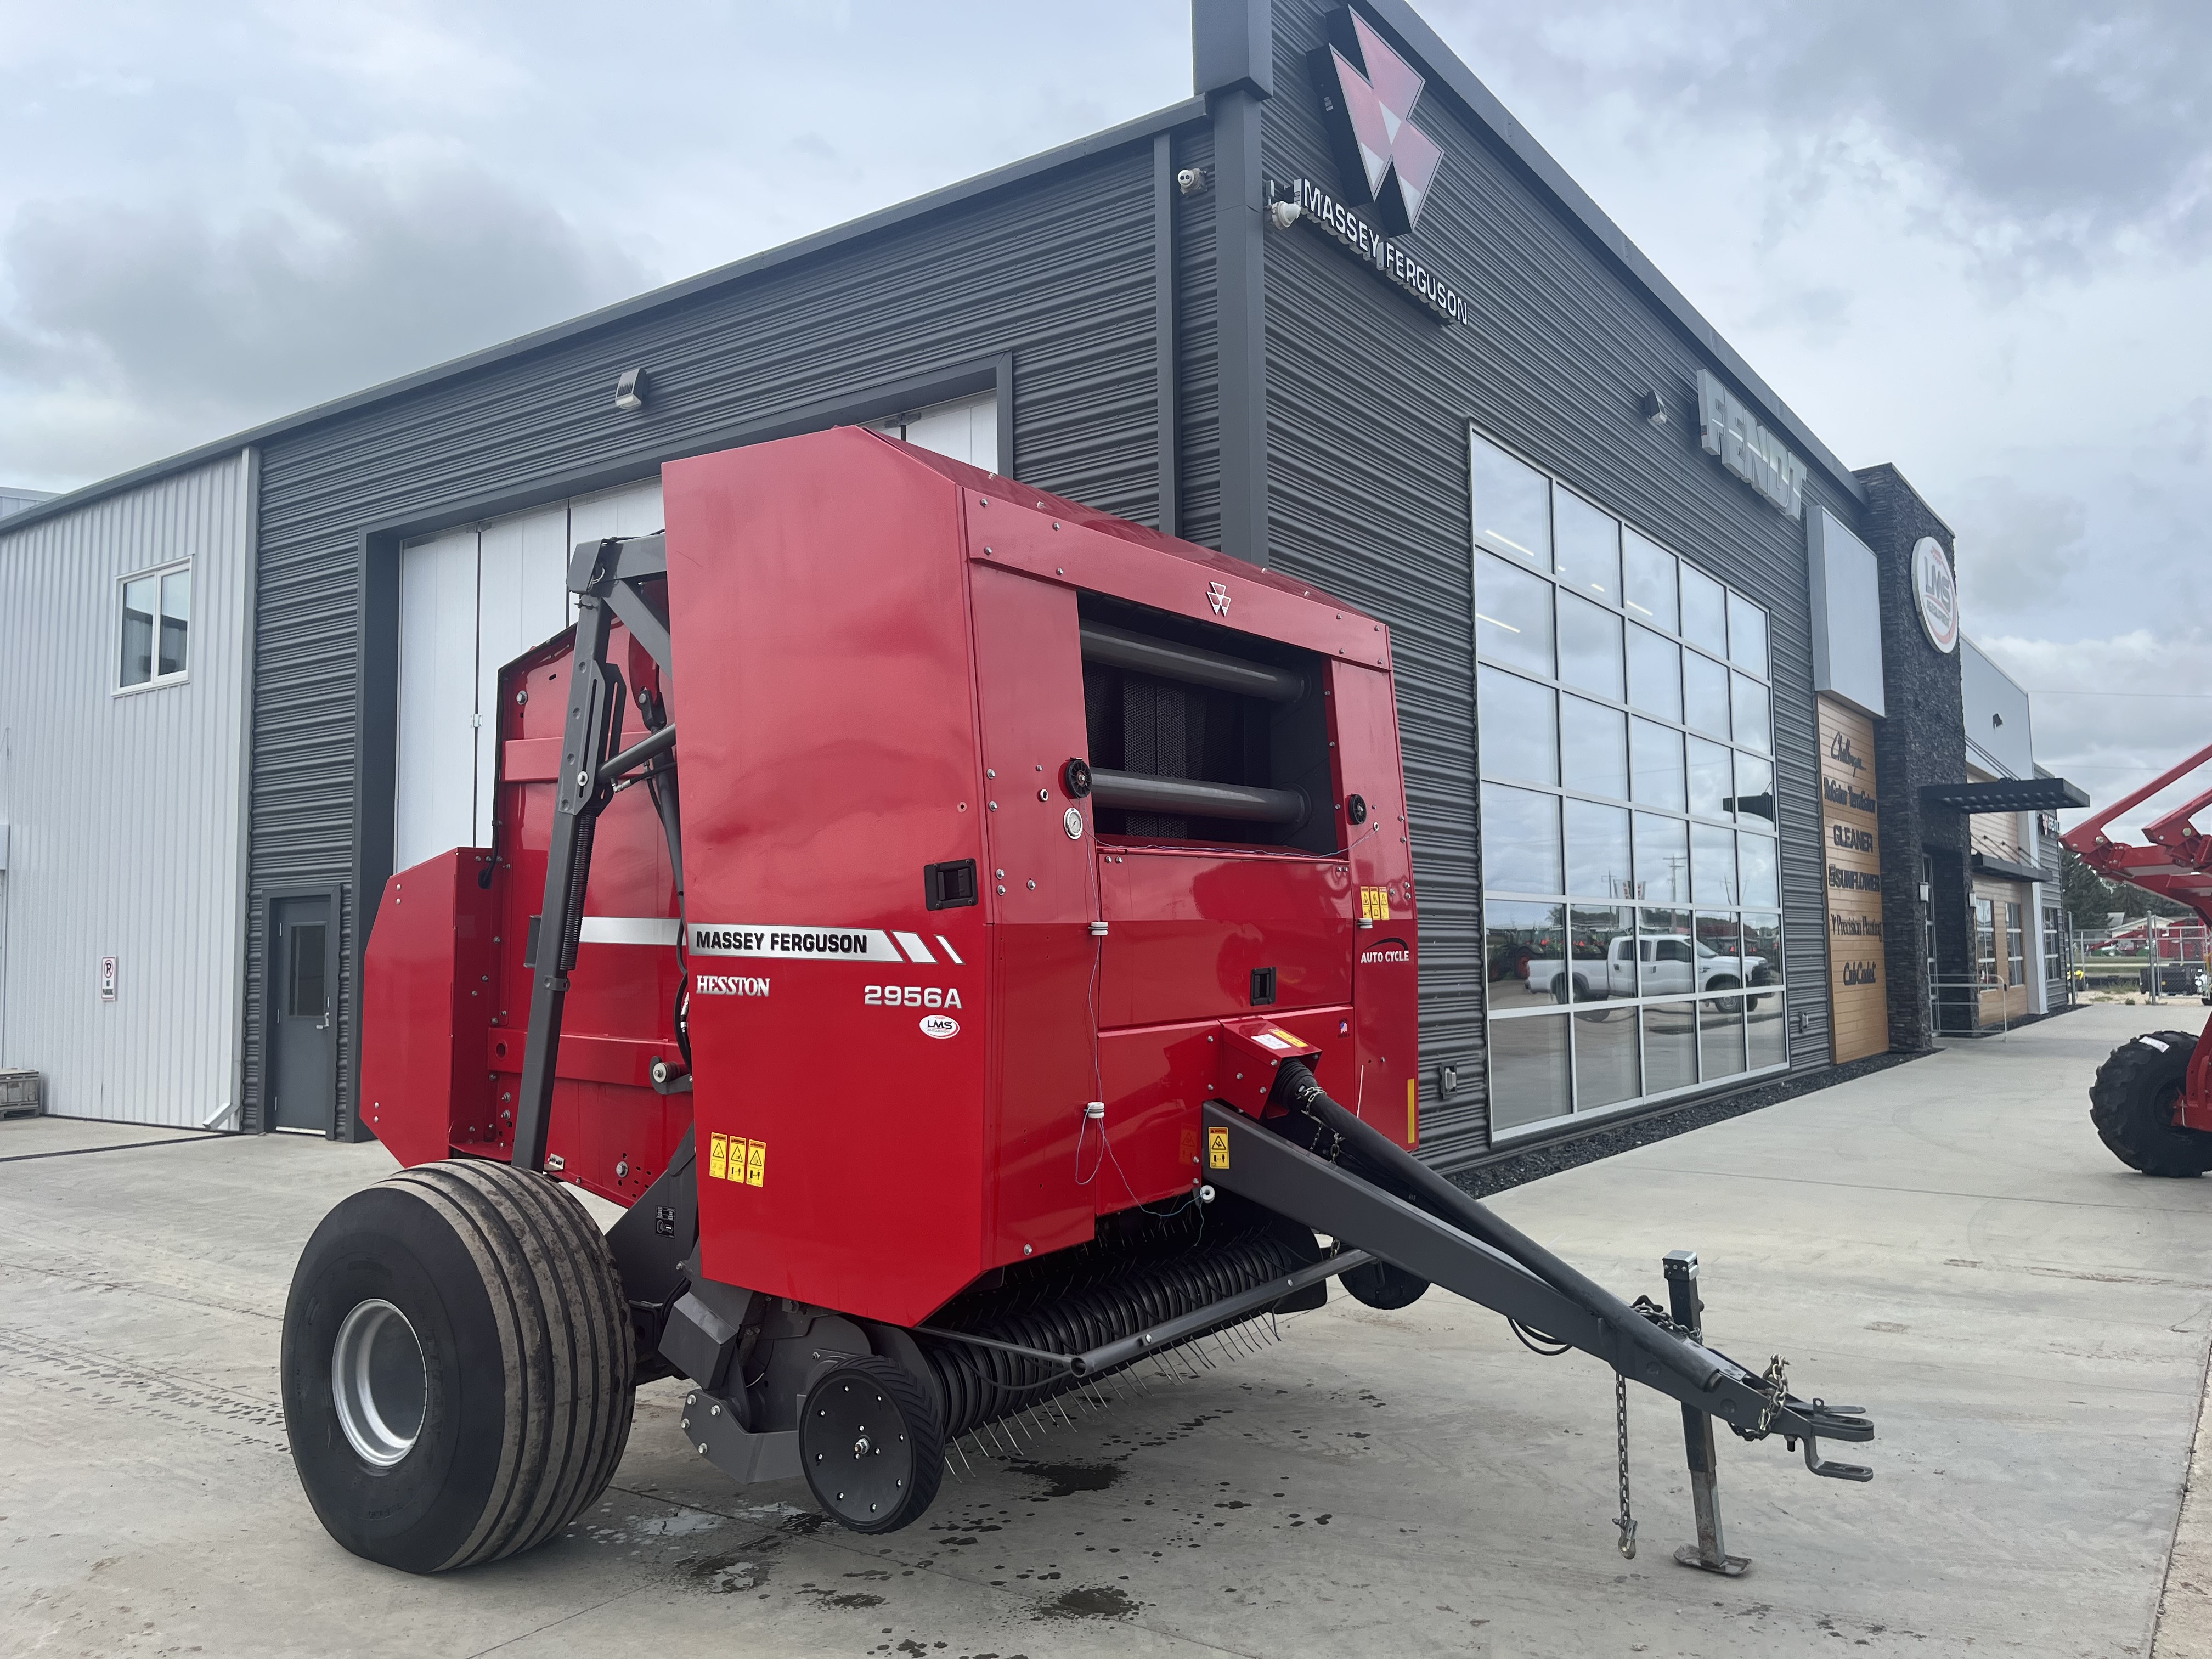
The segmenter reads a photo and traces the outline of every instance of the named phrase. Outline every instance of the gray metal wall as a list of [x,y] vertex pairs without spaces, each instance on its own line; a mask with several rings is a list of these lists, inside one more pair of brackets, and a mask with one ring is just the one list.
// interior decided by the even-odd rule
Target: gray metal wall
[[[1468,424],[1479,424],[1766,608],[1770,617],[1784,890],[1792,1006],[1810,1016],[1790,1049],[1800,1069],[1827,1064],[1826,959],[1805,533],[1698,448],[1693,392],[1698,368],[1712,366],[1431,81],[1413,118],[1447,153],[1412,246],[1468,297],[1465,324],[1444,328],[1306,225],[1267,237],[1268,438],[1273,562],[1387,619],[1397,649],[1399,706],[1414,825],[1421,927],[1424,1155],[1448,1168],[1487,1146],[1474,691]],[[1303,53],[1322,42],[1322,0],[1279,0],[1275,8],[1275,96],[1265,105],[1267,170],[1283,181],[1304,175],[1339,188]],[[1806,511],[1825,502],[1848,526],[1858,524],[1857,501],[1816,472]],[[1668,399],[1670,427],[1655,431],[1638,407],[1647,386]],[[1462,1088],[1449,1103],[1435,1096],[1438,1065],[1457,1064]]]
[[[416,533],[647,473],[664,459],[803,425],[893,414],[878,392],[1011,355],[1015,474],[1042,487],[1149,523],[1158,510],[1153,135],[1133,141],[678,301],[270,441],[264,473],[249,855],[254,921],[247,939],[246,1100],[259,1109],[264,896],[287,886],[348,884],[341,921],[341,1114],[349,1111],[357,1032],[356,986],[363,914],[379,897],[390,838],[391,564],[400,533]],[[652,404],[641,417],[612,409],[617,374],[641,364],[651,372]]]
[[[48,1110],[64,1115],[177,1126],[203,1126],[237,1099],[238,948],[252,461],[243,453],[0,534],[0,823],[9,825],[8,869],[0,878],[0,1064],[44,1073]],[[117,694],[120,641],[118,577],[189,557],[192,561],[192,616],[185,679]],[[100,1000],[100,960],[120,959],[117,1000]]]

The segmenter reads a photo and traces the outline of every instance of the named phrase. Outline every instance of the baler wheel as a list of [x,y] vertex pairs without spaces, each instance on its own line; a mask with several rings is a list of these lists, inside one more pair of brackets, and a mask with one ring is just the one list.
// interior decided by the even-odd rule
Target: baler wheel
[[2124,1163],[2145,1175],[2192,1178],[2212,1169],[2212,1133],[2179,1126],[2173,1120],[2197,1037],[2187,1032],[2165,1031],[2129,1041],[2115,1049],[2099,1070],[2090,1091],[2092,1121],[2105,1145]]
[[1406,1308],[1419,1299],[1430,1286],[1430,1282],[1386,1262],[1375,1261],[1340,1274],[1340,1282],[1346,1291],[1364,1305],[1380,1310],[1393,1310]]
[[604,1491],[626,1447],[634,1402],[634,1340],[622,1286],[606,1241],[580,1204],[548,1179],[484,1160],[436,1163],[403,1171],[342,1200],[314,1231],[295,1274],[283,1322],[283,1401],[295,1463],[311,1504],[334,1539],[356,1555],[410,1572],[428,1573],[499,1559],[551,1539]]
[[945,1455],[941,1425],[921,1383],[893,1360],[871,1355],[843,1362],[822,1376],[806,1395],[798,1437],[803,1472],[817,1502],[839,1524],[860,1534],[895,1531],[918,1518],[933,1501],[942,1477]]

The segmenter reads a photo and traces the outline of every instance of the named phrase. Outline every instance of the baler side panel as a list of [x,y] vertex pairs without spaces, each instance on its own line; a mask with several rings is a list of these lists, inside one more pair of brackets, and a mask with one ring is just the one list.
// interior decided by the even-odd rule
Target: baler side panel
[[451,850],[390,877],[368,946],[365,975],[362,1085],[366,1122],[404,1167],[445,1158],[458,1146],[474,1150],[480,1131],[496,1121],[482,1057],[492,1010],[487,992],[495,960],[498,894],[477,884],[486,854],[466,848]]
[[[1340,831],[1348,852],[1352,877],[1373,913],[1358,933],[1354,975],[1355,1028],[1361,1075],[1356,1083],[1340,1075],[1324,1081],[1342,1100],[1359,1099],[1361,1117],[1404,1146],[1418,1144],[1419,1008],[1419,941],[1407,805],[1391,676],[1340,662],[1331,667]],[[1343,804],[1355,793],[1367,804],[1367,823],[1352,826],[1344,816]]]
[[[981,907],[926,909],[924,866],[985,855],[957,487],[872,435],[851,430],[673,463],[665,469],[670,600],[694,996],[690,1001],[703,1267],[716,1279],[896,1323],[915,1323],[977,1276],[981,1261],[986,949]],[[702,976],[751,982],[701,994]],[[730,1146],[745,1152],[742,1177],[729,1174]]]
[[970,576],[979,712],[985,769],[987,866],[981,898],[994,933],[992,1082],[986,1122],[987,1155],[996,1163],[987,1218],[989,1266],[1085,1241],[1103,1198],[1094,1182],[1079,1185],[1075,1158],[1085,1103],[1097,1097],[1093,1005],[1101,942],[1089,930],[1097,913],[1097,872],[1087,804],[1066,796],[1060,774],[1066,760],[1086,752],[1076,594],[1071,589],[988,566],[975,566]]

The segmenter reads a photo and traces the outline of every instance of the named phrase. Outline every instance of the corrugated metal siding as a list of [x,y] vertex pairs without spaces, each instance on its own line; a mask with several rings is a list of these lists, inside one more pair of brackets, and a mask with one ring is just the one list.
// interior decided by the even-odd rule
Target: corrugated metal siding
[[[48,1109],[62,1115],[176,1126],[202,1126],[237,1097],[239,868],[248,578],[249,466],[240,455],[0,535],[0,821],[11,826],[0,973],[0,1064],[45,1073]],[[193,562],[192,618],[186,681],[116,696],[120,623],[118,577],[188,557]],[[118,1000],[100,1001],[100,959],[119,957]]]
[[[1221,520],[1214,222],[1220,196],[1218,187],[1191,197],[1177,197],[1176,208],[1175,270],[1178,392],[1180,532],[1185,539],[1218,548]],[[1173,150],[1176,167],[1211,170],[1215,166],[1211,128],[1200,127],[1177,135]]]
[[[1468,297],[1467,323],[1445,329],[1308,226],[1269,236],[1269,439],[1274,562],[1382,616],[1394,628],[1422,918],[1424,1152],[1446,1168],[1487,1146],[1485,1104],[1466,425],[1481,425],[1766,608],[1770,619],[1788,968],[1793,1006],[1810,1017],[1792,1039],[1793,1066],[1827,1063],[1826,962],[1804,532],[1698,450],[1692,394],[1700,356],[1441,99],[1431,94],[1414,117],[1447,152],[1413,246]],[[1279,179],[1308,175],[1335,189],[1335,174],[1302,52],[1322,40],[1319,0],[1278,0],[1276,96],[1267,103],[1267,167]],[[1856,527],[1857,503],[1816,475],[1807,511],[1823,502]],[[1647,386],[1668,399],[1672,425],[1655,431],[1638,410]],[[1462,1091],[1449,1103],[1432,1099],[1437,1063],[1459,1064]]]
[[[729,430],[1007,351],[1013,354],[1017,471],[1023,478],[1108,510],[1148,520],[1156,507],[1152,150],[1150,139],[703,295],[271,443],[263,491],[251,868],[254,887],[346,878],[355,822],[359,533],[375,523],[425,528],[457,503],[542,487],[549,499],[578,477],[635,456],[641,473],[659,458],[698,450]],[[611,408],[617,373],[636,364],[652,371],[652,404],[642,418]],[[353,896],[342,914],[341,1010],[352,1007],[361,896]],[[258,1049],[261,937],[249,938],[247,1052]],[[341,1044],[341,1078],[352,1078],[350,1043]],[[249,1078],[249,1099],[260,1101],[258,1069]]]

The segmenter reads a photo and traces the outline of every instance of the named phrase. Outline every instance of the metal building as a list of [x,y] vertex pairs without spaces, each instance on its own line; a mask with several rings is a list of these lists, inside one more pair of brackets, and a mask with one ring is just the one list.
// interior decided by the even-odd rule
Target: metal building
[[[872,423],[1016,478],[1291,574],[1387,618],[1393,630],[1420,888],[1423,1152],[1444,1168],[1689,1097],[1817,1074],[1851,1054],[1929,1040],[1923,933],[1969,951],[1963,840],[1911,805],[1922,784],[1963,778],[1957,659],[1904,636],[1916,547],[1929,542],[1948,580],[1951,534],[1892,467],[1853,472],[1828,450],[1510,116],[1403,0],[1195,0],[1195,96],[1164,111],[864,219],[30,510],[28,530],[61,525],[250,449],[250,641],[234,664],[244,694],[245,818],[211,864],[245,871],[223,945],[232,1063],[240,1125],[355,1134],[361,956],[388,876],[427,853],[483,839],[494,762],[480,720],[498,665],[564,623],[559,560],[580,537],[657,527],[658,468],[672,459],[842,422]],[[1893,786],[1826,769],[1849,724]],[[1930,746],[1879,706],[1897,709],[1948,708],[1948,738]],[[57,1103],[81,1086],[9,1036],[4,1060],[54,1070]],[[1921,881],[1926,838],[1960,872],[1949,885]],[[1820,525],[1844,574],[1814,595]],[[1844,1047],[1831,1016],[1846,989],[1863,1004]],[[10,933],[16,951],[62,947],[45,924]],[[1873,617],[1881,636],[1870,657],[1845,641]],[[1840,805],[1858,863],[1833,859]],[[27,531],[0,533],[0,568]]]

